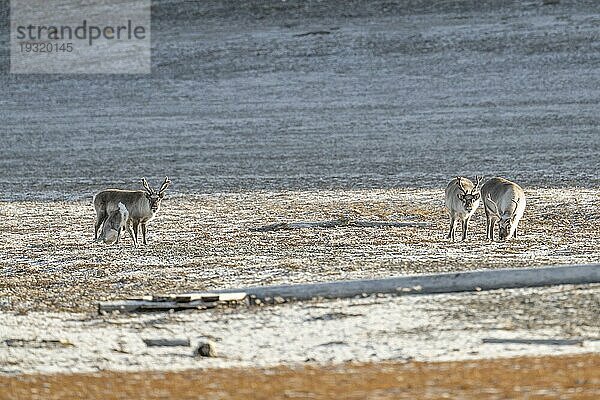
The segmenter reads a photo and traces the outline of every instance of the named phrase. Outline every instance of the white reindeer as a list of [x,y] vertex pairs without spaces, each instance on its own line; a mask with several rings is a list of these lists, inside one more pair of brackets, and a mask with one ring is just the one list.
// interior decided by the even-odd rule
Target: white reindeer
[[129,212],[123,203],[119,202],[118,205],[118,209],[113,211],[104,222],[100,236],[96,241],[103,241],[108,244],[118,243],[122,232],[126,228],[133,240],[134,237],[129,219]]
[[486,226],[486,238],[492,241],[495,224],[499,221],[499,236],[500,240],[507,240],[517,236],[517,230],[518,224],[522,217],[525,209],[526,203],[525,195],[523,189],[517,184],[503,178],[496,177],[487,181],[481,188],[481,193],[484,200],[484,207],[487,219]]
[[455,221],[461,221],[462,229],[462,240],[466,240],[468,225],[470,219],[478,207],[480,202],[480,194],[478,190],[479,185],[482,179],[481,177],[477,177],[475,186],[469,179],[459,176],[451,180],[448,185],[445,192],[445,204],[450,216],[450,229],[447,238],[455,241]]
[[138,227],[141,225],[144,246],[148,243],[146,237],[147,229],[146,224],[154,218],[160,207],[164,194],[171,182],[166,176],[165,179],[158,192],[151,188],[145,178],[141,178],[144,190],[131,190],[109,189],[99,192],[94,199],[94,206],[96,211],[95,236],[96,241],[98,237],[98,231],[111,213],[118,209],[118,204],[122,203],[126,208],[129,213],[129,218],[127,223],[132,226],[133,230],[132,239],[136,248],[138,244]]

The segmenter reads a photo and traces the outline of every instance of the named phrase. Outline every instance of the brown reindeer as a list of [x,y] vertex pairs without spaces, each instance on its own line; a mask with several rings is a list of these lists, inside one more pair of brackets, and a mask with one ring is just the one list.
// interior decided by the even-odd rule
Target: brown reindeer
[[493,241],[493,233],[496,222],[499,222],[499,236],[500,240],[507,240],[517,236],[517,227],[524,213],[526,204],[525,195],[523,189],[517,184],[500,177],[496,177],[489,180],[482,186],[481,191],[484,203],[484,207],[487,219],[486,226],[486,238]]
[[129,213],[129,218],[127,222],[133,229],[132,239],[136,248],[138,244],[138,227],[141,226],[143,241],[145,246],[147,243],[147,223],[154,218],[160,207],[164,194],[171,182],[167,176],[158,191],[151,188],[145,178],[141,178],[144,190],[131,190],[109,189],[99,192],[94,198],[94,205],[96,213],[95,232],[95,238],[97,241],[99,229],[111,214],[119,208],[118,204],[122,203]]

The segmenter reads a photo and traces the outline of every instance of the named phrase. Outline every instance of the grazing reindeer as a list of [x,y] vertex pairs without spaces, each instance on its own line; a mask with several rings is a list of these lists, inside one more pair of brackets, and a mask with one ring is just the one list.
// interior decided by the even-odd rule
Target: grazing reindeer
[[469,220],[475,212],[479,205],[480,199],[480,194],[478,190],[479,185],[482,181],[482,177],[476,177],[477,180],[475,185],[468,179],[460,176],[451,180],[448,185],[445,192],[445,204],[450,216],[450,229],[447,238],[455,241],[455,221],[461,221],[462,229],[462,240],[466,239]]
[[145,178],[141,178],[144,190],[131,190],[109,189],[102,191],[95,196],[94,201],[94,205],[97,216],[95,226],[95,238],[97,239],[99,229],[111,213],[118,208],[118,202],[123,203],[129,212],[129,218],[128,223],[133,227],[133,233],[132,238],[136,248],[138,244],[138,228],[141,224],[143,242],[145,246],[147,243],[146,235],[147,231],[146,224],[153,219],[158,211],[165,192],[169,186],[171,181],[166,177],[158,192],[151,188]]
[[96,241],[100,241],[101,240],[108,244],[118,243],[122,232],[126,228],[133,240],[133,234],[131,226],[129,223],[129,213],[123,202],[118,202],[118,209],[111,213],[104,222],[100,236]]
[[517,184],[502,178],[497,177],[489,180],[482,186],[481,191],[484,201],[484,207],[487,219],[486,226],[486,238],[493,241],[493,235],[495,223],[499,221],[499,236],[500,240],[506,240],[517,236],[517,226],[524,213],[526,202],[523,189]]

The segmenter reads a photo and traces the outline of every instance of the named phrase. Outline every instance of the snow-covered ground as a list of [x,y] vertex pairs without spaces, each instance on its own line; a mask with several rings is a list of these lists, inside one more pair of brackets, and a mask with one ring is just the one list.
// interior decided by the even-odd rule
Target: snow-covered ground
[[[249,366],[255,367],[305,363],[334,364],[350,361],[365,362],[416,360],[439,361],[534,355],[552,355],[600,351],[600,286],[596,284],[528,289],[498,290],[487,292],[399,297],[377,296],[345,300],[293,303],[275,306],[136,315],[99,315],[76,313],[46,313],[34,312],[23,315],[4,312],[0,314],[0,374],[26,373],[87,372],[101,370],[175,370],[180,369]],[[190,339],[190,347],[147,347],[143,339]],[[193,356],[198,343],[212,340],[218,355],[217,359]],[[20,339],[24,342],[5,343],[6,339]]]

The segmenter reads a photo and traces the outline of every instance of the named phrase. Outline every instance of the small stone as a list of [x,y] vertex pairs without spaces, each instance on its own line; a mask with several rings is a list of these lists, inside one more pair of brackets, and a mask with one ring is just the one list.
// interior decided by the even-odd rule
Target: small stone
[[206,341],[208,342],[200,342],[198,345],[197,349],[195,350],[195,354],[196,356],[207,357],[218,357],[216,350],[216,346],[214,342],[210,341]]

